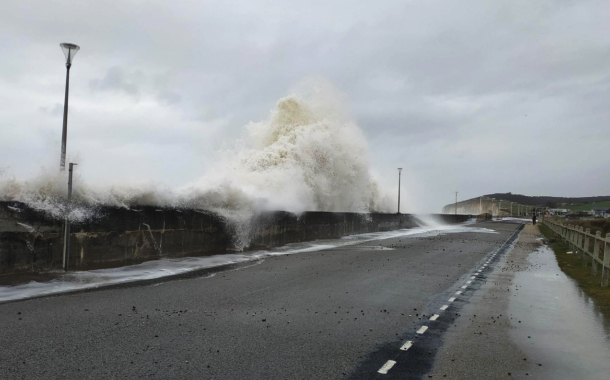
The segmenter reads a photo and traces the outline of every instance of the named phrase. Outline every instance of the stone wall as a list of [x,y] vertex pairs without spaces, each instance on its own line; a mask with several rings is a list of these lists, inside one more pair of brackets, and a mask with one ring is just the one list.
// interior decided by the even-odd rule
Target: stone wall
[[[408,214],[370,214],[315,212],[306,212],[299,215],[286,212],[270,212],[262,213],[241,224],[229,223],[219,215],[208,211],[175,209],[161,209],[154,207],[140,207],[136,209],[106,207],[99,210],[99,217],[86,223],[72,223],[70,238],[70,268],[75,270],[127,265],[160,258],[211,255],[238,249],[260,249],[297,242],[336,238],[353,234],[411,228],[417,225],[413,216]],[[63,249],[63,221],[50,218],[42,212],[34,210],[23,204],[12,202],[0,202],[0,273],[47,270],[61,268]],[[437,215],[447,223],[459,223],[469,219],[470,215],[451,215]]]

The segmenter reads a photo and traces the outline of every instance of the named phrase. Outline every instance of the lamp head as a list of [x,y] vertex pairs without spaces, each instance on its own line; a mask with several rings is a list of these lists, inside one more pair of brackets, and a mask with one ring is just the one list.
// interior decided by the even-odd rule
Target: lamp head
[[66,66],[69,68],[71,65],[73,58],[76,54],[80,48],[79,46],[71,43],[60,43],[60,46],[66,57]]

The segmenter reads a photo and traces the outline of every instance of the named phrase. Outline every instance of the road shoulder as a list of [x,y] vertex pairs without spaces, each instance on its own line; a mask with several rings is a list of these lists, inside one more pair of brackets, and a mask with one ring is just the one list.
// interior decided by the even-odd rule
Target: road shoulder
[[444,343],[437,355],[432,369],[427,378],[468,379],[529,378],[538,371],[537,365],[511,339],[511,331],[520,322],[513,320],[509,313],[509,305],[515,274],[529,268],[528,255],[542,245],[538,239],[540,235],[537,229],[531,225],[526,225],[512,249],[492,266],[493,272],[484,275],[483,283],[478,291],[470,298],[469,303],[461,309],[457,318],[444,336]]

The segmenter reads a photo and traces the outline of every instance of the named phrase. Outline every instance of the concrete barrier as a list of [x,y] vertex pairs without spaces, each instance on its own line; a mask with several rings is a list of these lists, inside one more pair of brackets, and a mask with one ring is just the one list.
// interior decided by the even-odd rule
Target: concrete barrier
[[[411,228],[418,225],[412,215],[406,214],[305,212],[299,215],[286,212],[267,212],[259,214],[242,223],[231,223],[220,215],[208,211],[176,209],[162,209],[155,207],[139,207],[135,209],[104,207],[99,210],[99,217],[84,223],[73,223],[70,235],[70,269],[91,269],[127,265],[160,258],[211,255],[239,249],[261,249],[297,242],[337,238],[353,234]],[[24,204],[12,202],[0,202],[0,273],[47,270],[61,268],[63,241],[63,221],[50,218],[42,212],[34,210]],[[469,219],[471,215],[438,215],[437,217],[447,223],[460,223]]]

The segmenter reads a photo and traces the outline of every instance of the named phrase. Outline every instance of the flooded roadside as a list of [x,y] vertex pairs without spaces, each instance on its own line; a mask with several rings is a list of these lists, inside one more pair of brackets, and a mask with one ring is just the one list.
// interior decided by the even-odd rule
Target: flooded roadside
[[512,318],[511,340],[535,362],[534,366],[540,367],[546,378],[559,379],[608,379],[610,375],[610,321],[603,316],[592,301],[578,286],[576,282],[565,275],[559,267],[553,251],[547,246],[542,246],[527,256],[528,267],[515,273],[509,305],[509,312]]

